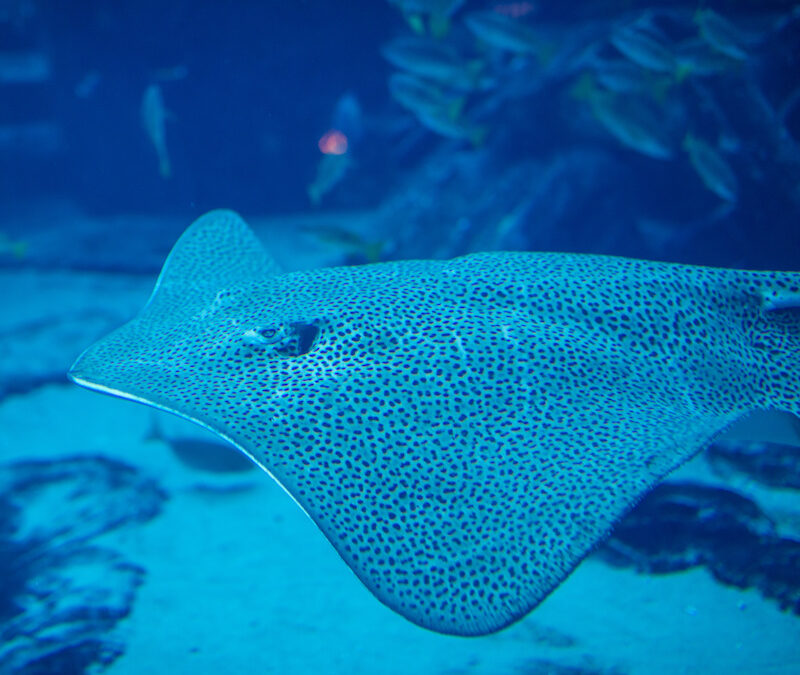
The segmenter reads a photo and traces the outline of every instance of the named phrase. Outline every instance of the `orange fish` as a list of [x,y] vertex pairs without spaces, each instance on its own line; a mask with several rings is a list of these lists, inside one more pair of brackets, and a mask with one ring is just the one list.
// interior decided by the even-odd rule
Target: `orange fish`
[[348,148],[348,140],[345,134],[336,129],[331,129],[324,134],[318,141],[318,147],[323,154],[330,155],[342,155],[346,153]]

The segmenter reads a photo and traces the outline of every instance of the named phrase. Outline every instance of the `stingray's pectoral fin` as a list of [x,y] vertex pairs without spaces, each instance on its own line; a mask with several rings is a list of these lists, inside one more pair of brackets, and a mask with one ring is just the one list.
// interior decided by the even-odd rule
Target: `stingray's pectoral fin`
[[186,359],[178,358],[181,346],[196,338],[199,328],[197,321],[216,304],[224,303],[224,295],[232,289],[261,282],[280,271],[251,230],[235,212],[217,209],[197,219],[176,242],[165,263],[148,302],[138,316],[85,350],[73,365],[68,374],[71,380],[86,387],[156,406],[194,419],[168,401],[153,395],[154,384],[158,382],[159,387],[180,377]]
[[228,289],[251,282],[260,282],[272,275],[281,273],[279,267],[266,252],[254,233],[235,212],[227,210],[214,210],[197,219],[177,241],[165,262],[145,311],[155,304],[165,304],[172,315],[184,316],[195,312],[199,304],[205,304],[222,289]]

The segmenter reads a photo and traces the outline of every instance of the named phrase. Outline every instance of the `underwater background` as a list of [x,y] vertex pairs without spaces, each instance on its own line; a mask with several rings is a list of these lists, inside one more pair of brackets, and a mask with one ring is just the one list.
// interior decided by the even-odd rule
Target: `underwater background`
[[491,250],[588,252],[734,268],[800,270],[800,4],[774,1],[640,3],[632,0],[562,3],[521,0],[302,0],[281,2],[0,0],[0,673],[285,672],[354,673],[800,673],[800,454],[796,420],[758,418],[743,438],[721,440],[650,493],[610,537],[538,610],[497,635],[468,639],[439,635],[410,624],[376,602],[279,486],[203,431],[158,412],[79,390],[64,375],[83,348],[133,316],[146,300],[168,251],[188,224],[211,208],[232,208],[242,214],[285,270],[456,255]]

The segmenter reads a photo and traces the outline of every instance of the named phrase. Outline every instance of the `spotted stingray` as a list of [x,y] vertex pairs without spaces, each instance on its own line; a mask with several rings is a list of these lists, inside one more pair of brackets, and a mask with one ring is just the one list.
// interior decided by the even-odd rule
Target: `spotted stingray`
[[149,302],[137,317],[85,351],[69,373],[76,383],[170,411],[217,432],[269,473],[314,521],[353,571],[382,602],[417,624],[446,634],[479,635],[497,631],[526,614],[556,588],[637,500],[663,476],[706,447],[715,436],[749,411],[774,408],[800,415],[800,273],[735,271],[587,255],[540,253],[482,253],[445,261],[407,261],[281,274],[244,222],[233,212],[216,211],[203,216],[184,233],[168,257]]

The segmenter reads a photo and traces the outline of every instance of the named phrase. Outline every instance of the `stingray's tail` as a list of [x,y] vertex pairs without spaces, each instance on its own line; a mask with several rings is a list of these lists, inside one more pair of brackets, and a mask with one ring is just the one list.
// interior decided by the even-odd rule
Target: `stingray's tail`
[[753,345],[762,355],[767,367],[764,382],[768,392],[768,402],[771,406],[786,410],[800,416],[800,272],[766,273],[758,276],[762,283],[759,292],[762,299],[761,328]]

